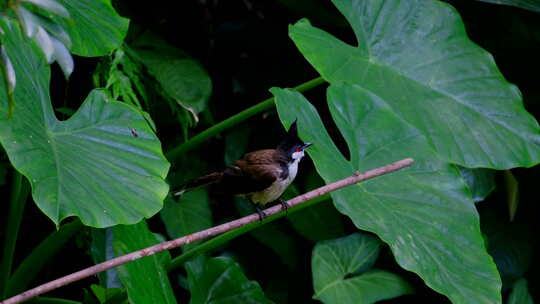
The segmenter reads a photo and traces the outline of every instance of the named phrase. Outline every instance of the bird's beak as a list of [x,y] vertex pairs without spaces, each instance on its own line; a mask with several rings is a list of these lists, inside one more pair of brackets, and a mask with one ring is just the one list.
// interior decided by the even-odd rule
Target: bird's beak
[[313,143],[311,143],[307,142],[309,143],[304,143],[303,149],[305,149],[313,145]]

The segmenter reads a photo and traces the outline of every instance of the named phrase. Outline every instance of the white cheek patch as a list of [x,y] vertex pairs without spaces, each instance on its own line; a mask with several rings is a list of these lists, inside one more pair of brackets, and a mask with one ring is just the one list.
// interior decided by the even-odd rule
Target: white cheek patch
[[299,160],[304,156],[304,152],[303,150],[299,152],[293,152],[292,157],[295,160]]

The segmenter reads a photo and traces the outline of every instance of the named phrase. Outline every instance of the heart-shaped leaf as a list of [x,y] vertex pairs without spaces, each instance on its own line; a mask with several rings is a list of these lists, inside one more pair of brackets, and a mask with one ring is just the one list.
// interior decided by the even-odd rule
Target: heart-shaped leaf
[[168,191],[168,186],[164,181],[169,165],[162,153],[160,142],[147,124],[141,113],[130,106],[119,102],[108,100],[101,91],[92,91],[79,110],[68,121],[58,121],[54,114],[49,97],[49,88],[50,71],[35,44],[24,38],[16,24],[2,18],[1,27],[6,33],[3,42],[17,72],[17,86],[14,93],[17,104],[11,119],[5,119],[7,105],[4,87],[0,85],[0,140],[14,167],[28,178],[32,187],[32,195],[39,208],[57,224],[66,217],[77,216],[88,226],[105,227],[123,223],[134,223],[151,216],[161,209],[162,202]]
[[280,117],[286,126],[298,119],[299,133],[303,140],[315,143],[308,152],[322,178],[328,183],[344,178],[357,170],[364,171],[407,157],[415,158],[415,164],[407,169],[332,193],[334,203],[339,211],[349,216],[358,228],[374,232],[390,246],[398,263],[404,268],[415,272],[423,278],[427,285],[449,297],[455,303],[500,303],[500,279],[495,266],[486,251],[479,227],[479,219],[469,192],[456,167],[439,160],[436,154],[431,150],[428,140],[415,128],[395,115],[387,101],[357,86],[341,84],[331,86],[328,93],[328,101],[332,115],[349,147],[351,160],[347,161],[331,140],[315,109],[299,93],[288,90],[273,89]]
[[379,270],[370,270],[378,256],[380,243],[376,238],[366,234],[356,233],[342,238],[318,243],[313,250],[312,261],[313,278],[315,293],[314,297],[328,304],[335,303],[370,303],[411,293],[412,289],[408,283],[398,276],[390,272]]
[[468,167],[510,168],[518,166],[531,167],[540,161],[540,129],[537,122],[524,108],[519,90],[507,82],[497,68],[491,55],[470,41],[467,36],[463,24],[455,10],[446,3],[433,0],[332,0],[350,23],[358,41],[358,46],[349,45],[303,20],[290,27],[290,35],[302,53],[327,81],[334,83],[341,81],[357,84],[384,99],[397,114],[421,132],[444,159]]

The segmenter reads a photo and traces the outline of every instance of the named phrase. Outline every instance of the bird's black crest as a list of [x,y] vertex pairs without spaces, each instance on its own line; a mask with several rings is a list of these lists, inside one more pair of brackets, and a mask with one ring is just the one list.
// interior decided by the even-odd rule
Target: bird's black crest
[[298,136],[297,125],[297,121],[295,120],[291,125],[285,137],[282,142],[278,145],[277,149],[287,152],[299,145],[303,145],[304,143]]

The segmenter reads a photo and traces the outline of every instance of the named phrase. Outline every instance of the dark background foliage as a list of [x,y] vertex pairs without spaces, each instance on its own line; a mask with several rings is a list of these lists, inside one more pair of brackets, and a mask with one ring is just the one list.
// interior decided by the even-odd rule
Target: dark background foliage
[[[325,29],[347,42],[354,43],[353,33],[335,7],[328,1],[301,0],[255,1],[174,1],[156,0],[149,2],[118,0],[112,2],[119,14],[132,20],[126,42],[130,44],[146,31],[151,31],[200,62],[212,79],[212,92],[208,109],[201,114],[199,123],[187,131],[188,137],[269,97],[269,87],[293,87],[319,75],[302,56],[288,36],[288,25],[306,16],[314,25]],[[517,8],[467,0],[446,1],[456,8],[463,19],[470,39],[492,54],[499,68],[508,81],[517,85],[523,94],[526,109],[538,119],[540,115],[540,87],[536,75],[540,68],[540,20],[538,13]],[[506,178],[503,171],[495,173],[496,190],[477,206],[480,213],[482,231],[488,240],[489,253],[494,257],[503,280],[503,295],[509,294],[511,283],[524,276],[528,281],[533,298],[540,299],[539,290],[532,286],[539,286],[540,265],[537,259],[539,243],[535,233],[540,227],[534,204],[540,172],[539,166],[527,169],[512,169],[512,173],[518,181],[520,201],[514,220],[509,222]],[[234,257],[242,266],[247,277],[258,282],[269,298],[279,303],[314,303],[310,265],[313,242],[301,237],[285,218],[259,230],[260,236],[253,234],[244,235],[216,251]],[[250,119],[190,152],[183,161],[203,163],[187,172],[181,163],[171,169],[167,182],[174,186],[193,176],[224,167],[227,155],[236,156],[250,150],[273,147],[284,133],[274,108]],[[92,76],[102,58],[75,57],[75,70],[67,83],[59,67],[53,64],[51,90],[54,107],[75,110],[94,87]],[[77,270],[93,263],[89,254],[90,234],[85,229],[49,263],[39,277],[40,283]],[[14,264],[18,264],[22,258],[56,227],[34,204],[27,204],[22,224]],[[416,303],[423,300],[435,303],[448,301],[445,297],[426,287],[418,276],[399,268],[388,247],[383,247],[376,266],[399,274],[414,286],[417,293],[382,302],[387,303]],[[153,116],[164,151],[185,140],[182,127],[191,124],[166,110],[160,96],[156,96],[148,110]],[[325,85],[304,93],[317,108],[338,146],[346,153],[345,142],[331,121],[325,102]],[[240,215],[231,198],[212,196],[211,204],[215,224]],[[83,290],[98,279],[91,278],[48,294],[64,298],[81,299]],[[313,164],[307,158],[303,163],[297,184],[300,191],[308,190],[306,186]],[[180,270],[168,274],[174,287],[185,284],[185,271]],[[151,231],[166,234],[162,220],[156,216],[149,221]],[[287,236],[292,245],[270,250],[281,234]],[[185,289],[173,287],[179,303],[188,301],[190,295]],[[342,215],[345,235],[357,230],[349,219]],[[7,203],[0,206],[0,223],[7,219]],[[9,185],[4,182],[1,187],[2,197],[8,198]],[[3,153],[1,166],[9,166]]]

